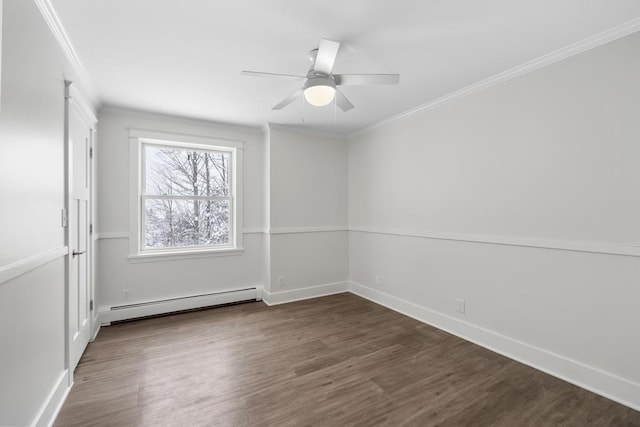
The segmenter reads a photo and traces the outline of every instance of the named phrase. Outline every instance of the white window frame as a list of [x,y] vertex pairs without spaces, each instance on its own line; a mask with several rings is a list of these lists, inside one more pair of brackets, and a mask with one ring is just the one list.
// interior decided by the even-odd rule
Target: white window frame
[[[243,149],[244,143],[240,141],[148,130],[130,129],[129,134],[129,181],[130,185],[129,204],[129,260],[133,262],[197,258],[216,256],[240,255],[244,251],[243,244]],[[145,249],[143,245],[143,220],[144,210],[142,206],[146,197],[142,192],[145,173],[143,148],[144,144],[156,146],[161,145],[172,147],[192,148],[198,150],[209,150],[222,151],[231,153],[231,193],[230,244],[222,246],[216,246],[176,248]]]

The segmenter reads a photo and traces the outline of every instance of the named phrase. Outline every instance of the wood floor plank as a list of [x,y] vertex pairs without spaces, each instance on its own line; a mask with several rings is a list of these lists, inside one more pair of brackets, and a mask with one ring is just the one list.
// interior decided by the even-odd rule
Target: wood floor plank
[[640,426],[640,413],[417,321],[350,294],[342,294],[272,307],[256,302],[123,323],[102,329],[95,342],[90,344],[77,367],[74,386],[56,421],[55,426],[361,426],[381,425],[398,426]]

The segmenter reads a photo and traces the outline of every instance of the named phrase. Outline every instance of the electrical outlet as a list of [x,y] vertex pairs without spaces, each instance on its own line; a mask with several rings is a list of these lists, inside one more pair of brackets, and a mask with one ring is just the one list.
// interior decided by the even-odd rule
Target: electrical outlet
[[285,277],[283,276],[278,276],[277,279],[277,284],[278,288],[284,288],[285,286]]
[[123,289],[122,292],[122,298],[124,301],[128,301],[130,298],[130,289]]
[[375,278],[375,283],[376,285],[380,285],[381,283],[381,281],[380,276],[376,275]]
[[465,300],[463,299],[457,299],[457,311],[460,313],[465,313]]

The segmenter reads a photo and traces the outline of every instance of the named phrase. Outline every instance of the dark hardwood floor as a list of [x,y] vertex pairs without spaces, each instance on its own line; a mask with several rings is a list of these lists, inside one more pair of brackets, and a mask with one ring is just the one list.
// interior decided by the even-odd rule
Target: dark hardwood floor
[[339,426],[347,425],[478,426],[640,426],[640,413],[351,294],[343,294],[272,307],[257,302],[124,323],[102,329],[95,342],[91,343],[76,369],[75,384],[54,425],[59,426]]

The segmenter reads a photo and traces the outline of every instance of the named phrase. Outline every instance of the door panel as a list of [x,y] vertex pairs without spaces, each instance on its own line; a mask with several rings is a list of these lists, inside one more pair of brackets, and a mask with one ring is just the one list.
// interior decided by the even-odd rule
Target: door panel
[[68,311],[70,371],[74,370],[90,339],[90,294],[89,253],[91,246],[89,241],[90,197],[90,159],[89,154],[91,138],[91,127],[84,119],[74,106],[71,99],[68,111],[69,165],[69,248],[70,252],[69,265],[69,292]]
[[88,248],[89,244],[88,239],[88,202],[83,200],[78,200],[78,251],[82,253],[78,258],[78,330],[82,330],[89,320],[89,306],[85,303],[89,300],[88,283]]

